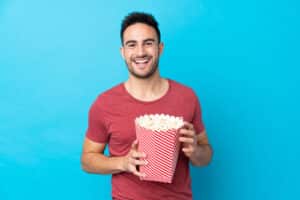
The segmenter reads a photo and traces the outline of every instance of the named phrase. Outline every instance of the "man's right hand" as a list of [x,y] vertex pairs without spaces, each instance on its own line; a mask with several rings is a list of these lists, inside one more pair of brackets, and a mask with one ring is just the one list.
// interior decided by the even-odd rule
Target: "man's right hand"
[[132,173],[137,176],[140,177],[145,177],[145,175],[144,173],[140,173],[137,169],[138,166],[148,164],[148,162],[143,160],[139,160],[146,157],[145,153],[141,152],[140,153],[137,149],[138,145],[138,141],[136,140],[132,143],[131,148],[127,155],[123,157],[123,167],[124,171]]

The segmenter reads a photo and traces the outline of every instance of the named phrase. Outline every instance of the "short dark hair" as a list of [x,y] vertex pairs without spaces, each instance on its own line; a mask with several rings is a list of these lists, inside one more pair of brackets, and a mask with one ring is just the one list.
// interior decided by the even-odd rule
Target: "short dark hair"
[[131,12],[124,18],[121,25],[121,29],[120,33],[122,45],[123,43],[123,34],[126,29],[131,25],[135,24],[136,23],[143,23],[150,26],[154,28],[157,34],[158,38],[158,42],[160,43],[161,36],[160,31],[158,27],[158,23],[154,17],[154,16],[148,13],[142,12]]

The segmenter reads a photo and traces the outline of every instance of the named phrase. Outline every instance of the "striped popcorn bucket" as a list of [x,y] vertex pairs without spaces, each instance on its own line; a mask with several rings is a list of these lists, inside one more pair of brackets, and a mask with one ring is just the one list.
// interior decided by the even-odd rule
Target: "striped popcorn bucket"
[[177,163],[180,146],[179,138],[178,129],[174,129],[155,131],[145,128],[141,126],[137,123],[135,123],[136,131],[136,135],[139,143],[138,146],[138,150],[145,153],[148,164],[139,168],[141,173],[145,173],[145,177],[141,178],[141,180],[154,181],[166,183],[172,183],[173,177]]

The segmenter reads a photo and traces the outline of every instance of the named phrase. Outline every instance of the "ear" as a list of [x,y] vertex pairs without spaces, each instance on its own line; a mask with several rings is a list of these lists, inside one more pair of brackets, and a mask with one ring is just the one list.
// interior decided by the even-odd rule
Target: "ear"
[[164,47],[164,43],[162,41],[159,45],[159,54],[160,56],[163,52]]
[[125,55],[124,51],[124,47],[122,45],[120,48],[120,53],[123,59],[125,59],[124,53]]

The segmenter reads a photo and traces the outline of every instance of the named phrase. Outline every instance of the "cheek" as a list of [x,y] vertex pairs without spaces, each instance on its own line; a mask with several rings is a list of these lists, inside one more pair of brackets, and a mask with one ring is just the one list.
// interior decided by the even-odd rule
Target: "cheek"
[[153,56],[158,57],[159,57],[159,49],[155,49],[157,50],[154,50],[151,52]]
[[132,57],[132,55],[128,53],[126,53],[124,54],[124,58],[126,61],[130,61]]

